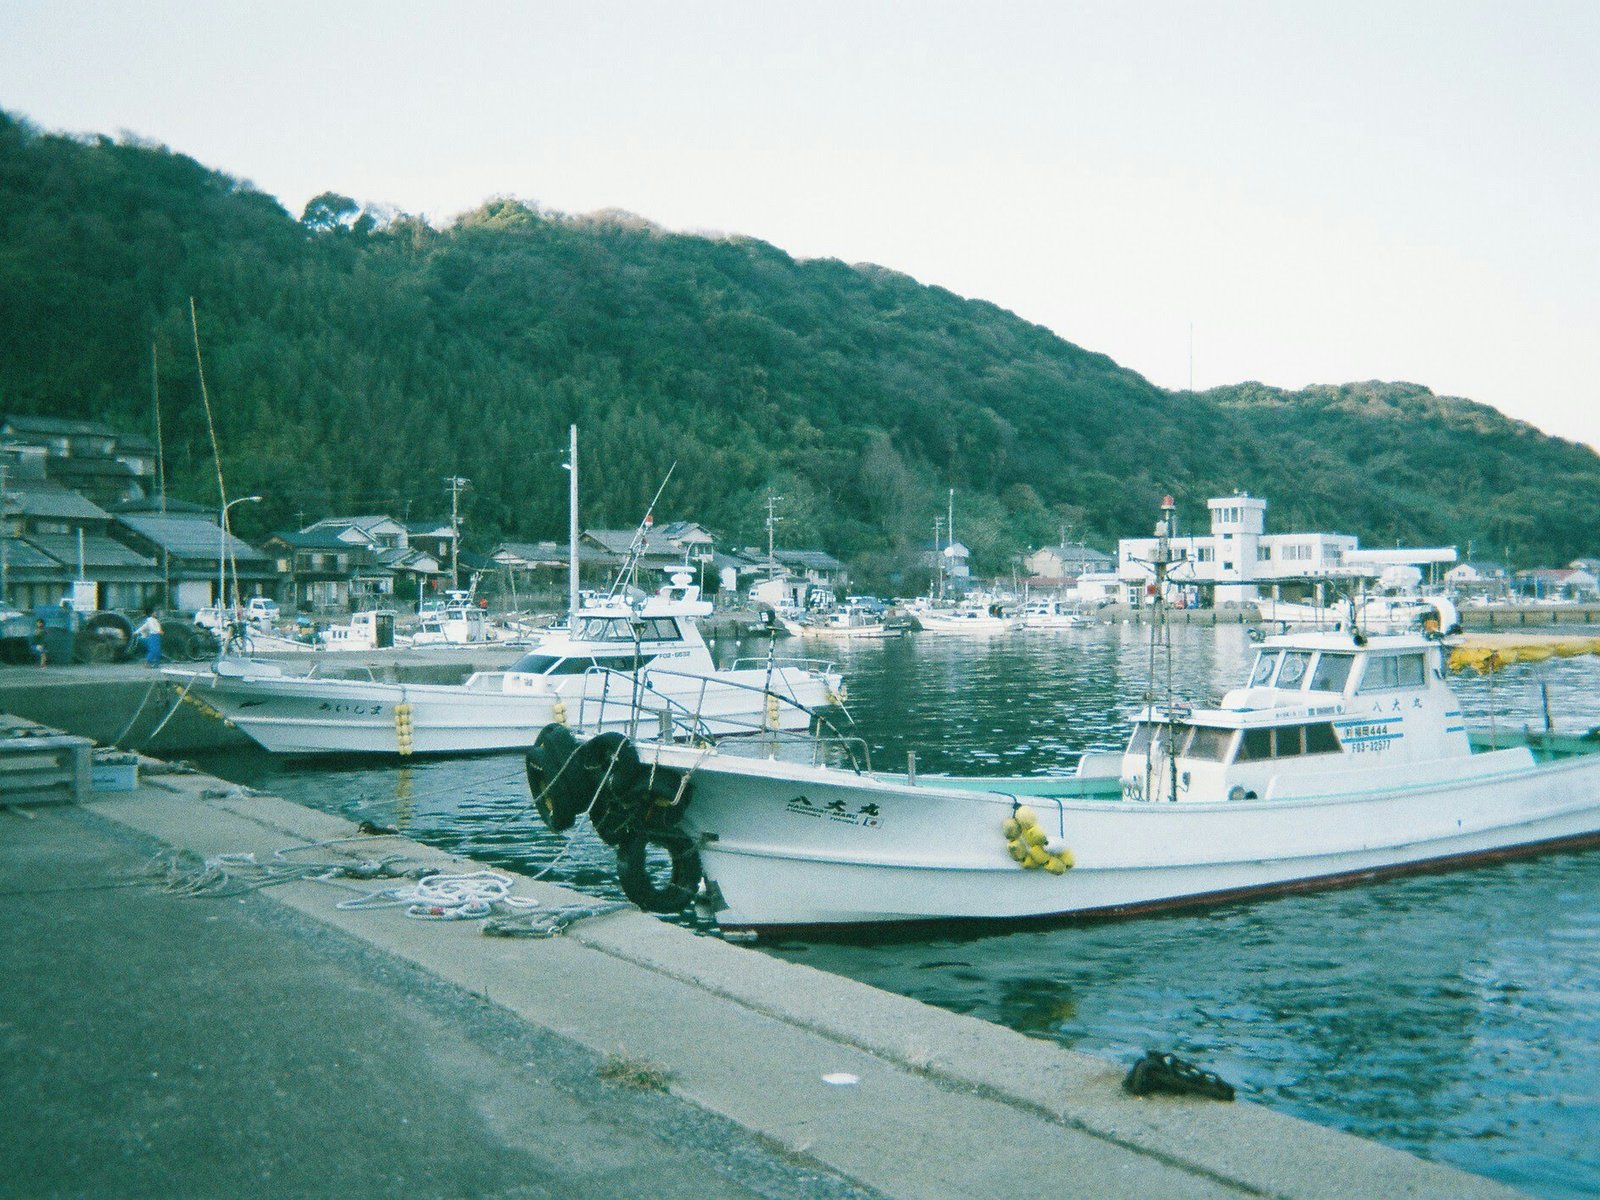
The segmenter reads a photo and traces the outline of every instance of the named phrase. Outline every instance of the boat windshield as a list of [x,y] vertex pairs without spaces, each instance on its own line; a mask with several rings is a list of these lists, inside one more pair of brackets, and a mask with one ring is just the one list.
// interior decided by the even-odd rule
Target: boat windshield
[[1420,652],[1370,657],[1361,679],[1359,691],[1364,692],[1422,687],[1425,680],[1425,655]]
[[1282,656],[1281,650],[1264,650],[1259,652],[1247,686],[1252,687],[1268,686],[1277,669]]
[[[1178,746],[1180,757],[1220,762],[1226,761],[1234,733],[1233,729],[1183,723],[1171,726],[1174,744]],[[1127,752],[1133,754],[1151,753],[1158,756],[1164,753],[1169,726],[1165,723],[1138,722],[1135,726]]]
[[681,641],[681,634],[675,619],[668,617],[633,618],[629,617],[591,617],[581,620],[576,635],[577,640],[631,643],[635,641]]
[[595,666],[593,658],[553,656],[535,653],[530,653],[517,660],[506,669],[510,673],[515,673],[539,675],[564,675],[583,674]]
[[1309,685],[1310,690],[1320,691],[1343,692],[1354,661],[1354,654],[1322,652],[1319,657]]

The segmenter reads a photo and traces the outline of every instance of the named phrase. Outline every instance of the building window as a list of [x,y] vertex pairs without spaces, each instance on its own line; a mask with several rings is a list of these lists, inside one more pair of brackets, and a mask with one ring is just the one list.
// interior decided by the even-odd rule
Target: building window
[[1211,547],[1204,546],[1199,548],[1199,561],[1204,562],[1210,562],[1214,560],[1214,549]]
[[1257,561],[1270,561],[1272,556],[1270,545],[1259,545],[1257,552]]

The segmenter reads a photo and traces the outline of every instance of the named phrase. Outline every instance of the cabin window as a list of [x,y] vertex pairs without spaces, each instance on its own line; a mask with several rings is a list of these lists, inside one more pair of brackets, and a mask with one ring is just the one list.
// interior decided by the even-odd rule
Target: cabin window
[[1274,758],[1293,757],[1308,754],[1339,753],[1341,749],[1331,723],[1318,723],[1246,730],[1236,761],[1256,761]]
[[1425,678],[1425,655],[1420,653],[1370,657],[1363,675],[1360,690],[1366,692],[1404,688],[1415,688],[1423,686]]
[[1251,761],[1272,758],[1272,738],[1270,729],[1250,729],[1245,732],[1238,755],[1238,761]]
[[656,641],[679,640],[679,631],[675,620],[666,617],[645,619],[638,623],[641,640],[652,640]]
[[1194,726],[1190,730],[1184,743],[1182,753],[1184,757],[1220,762],[1225,761],[1231,744],[1233,732],[1231,729],[1201,726]]
[[1333,726],[1327,723],[1309,725],[1305,727],[1306,754],[1339,753],[1342,749],[1335,734]]
[[595,666],[593,658],[582,657],[574,658],[537,654],[528,654],[517,660],[506,669],[510,672],[527,674],[560,676],[583,674]]
[[1324,652],[1320,655],[1309,688],[1314,691],[1324,691],[1343,692],[1355,657],[1349,654],[1337,654]]
[[594,660],[589,658],[566,658],[557,660],[545,673],[549,675],[577,675],[584,674],[594,666]]
[[1248,687],[1267,686],[1276,671],[1282,653],[1278,651],[1261,651],[1258,656],[1250,677]]
[[1302,651],[1288,651],[1283,656],[1283,662],[1275,685],[1280,688],[1298,688],[1302,682],[1312,659],[1311,653]]
[[[1136,724],[1127,752],[1134,754],[1143,754],[1148,753],[1158,756],[1165,753],[1167,742],[1167,726],[1163,723],[1151,723],[1141,722]],[[1183,728],[1179,727],[1178,738],[1183,738]]]

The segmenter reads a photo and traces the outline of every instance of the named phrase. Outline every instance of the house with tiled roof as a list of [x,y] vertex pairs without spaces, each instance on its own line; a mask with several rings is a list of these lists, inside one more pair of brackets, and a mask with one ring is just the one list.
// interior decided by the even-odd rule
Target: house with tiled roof
[[160,564],[166,595],[163,607],[192,610],[219,603],[219,592],[225,590],[228,598],[275,594],[278,581],[275,561],[271,556],[221,528],[213,511],[159,511],[123,511],[116,514],[112,532],[124,543]]
[[[158,601],[162,578],[156,560],[140,554],[110,536],[113,516],[88,499],[45,478],[30,478],[8,482],[0,502],[0,567],[5,600],[21,608],[54,603],[71,592],[82,606],[102,608],[135,608]],[[55,570],[18,545],[19,541],[58,566]],[[18,573],[12,576],[11,562],[19,563]]]
[[101,505],[145,497],[156,491],[157,451],[153,443],[144,435],[120,433],[102,422],[8,414],[0,418],[0,442],[16,464],[18,478],[45,478],[81,493]]

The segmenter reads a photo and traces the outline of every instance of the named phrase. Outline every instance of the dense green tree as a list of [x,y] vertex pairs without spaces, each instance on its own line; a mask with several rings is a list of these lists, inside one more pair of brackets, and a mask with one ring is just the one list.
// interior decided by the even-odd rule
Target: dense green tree
[[1171,392],[988,303],[966,300],[881,267],[798,260],[752,238],[672,235],[624,212],[573,217],[499,197],[439,229],[414,216],[376,213],[333,191],[313,198],[297,221],[268,196],[164,148],[127,140],[52,136],[0,115],[0,407],[19,412],[91,417],[150,432],[150,345],[155,344],[170,478],[199,501],[216,493],[196,376],[188,300],[193,296],[231,491],[269,498],[238,512],[245,533],[352,509],[432,518],[449,507],[442,479],[456,473],[475,481],[465,501],[470,542],[563,535],[566,495],[561,459],[570,422],[581,427],[586,525],[631,525],[675,462],[661,517],[693,517],[744,544],[762,545],[767,490],[785,495],[783,541],[824,547],[887,579],[908,548],[927,540],[954,487],[958,532],[985,571],[1003,572],[1017,551],[1071,534],[1101,545],[1148,528],[1161,494],[1177,495],[1186,524],[1203,521],[1205,498],[1243,488],[1273,501],[1273,525],[1354,532],[1370,543],[1453,542],[1526,563],[1563,561],[1600,550],[1600,459],[1588,448],[1544,436],[1485,407],[1409,384],[1359,383],[1286,392],[1252,383],[1196,394]]

